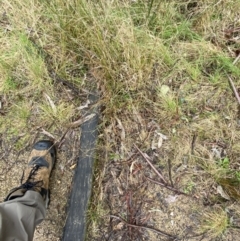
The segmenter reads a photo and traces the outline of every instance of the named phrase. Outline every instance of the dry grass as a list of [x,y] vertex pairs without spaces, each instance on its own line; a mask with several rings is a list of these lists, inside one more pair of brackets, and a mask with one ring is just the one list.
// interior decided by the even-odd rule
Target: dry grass
[[209,210],[209,212],[204,212],[202,215],[202,224],[200,228],[201,230],[199,231],[204,232],[208,232],[210,240],[211,239],[213,239],[219,237],[224,234],[224,233],[229,226],[229,219],[227,214],[226,211],[219,207],[216,207],[215,210]]
[[[105,236],[110,235],[109,223],[104,221],[106,215],[123,211],[118,202],[110,209],[108,204],[109,198],[115,203],[113,194],[106,192],[112,184],[109,180],[116,179],[123,172],[127,179],[127,168],[135,168],[137,172],[141,172],[141,164],[131,164],[136,160],[134,143],[152,158],[153,162],[163,173],[167,180],[180,190],[197,198],[198,202],[194,204],[194,210],[203,209],[203,214],[208,211],[207,205],[226,207],[233,205],[239,194],[239,122],[238,105],[228,83],[227,73],[233,78],[236,86],[240,84],[239,62],[232,64],[239,53],[240,43],[239,1],[230,0],[210,1],[157,1],[153,0],[121,1],[58,1],[14,1],[3,0],[1,4],[0,27],[0,89],[1,93],[0,126],[2,137],[9,140],[20,137],[14,145],[15,150],[20,150],[33,141],[37,132],[42,128],[59,138],[70,122],[80,117],[81,113],[78,107],[85,103],[86,92],[97,89],[101,96],[102,114],[98,147],[93,199],[89,211],[89,240],[99,239],[100,222]],[[205,231],[213,229],[216,237],[226,230],[230,230],[224,234],[231,238],[231,225],[219,224],[220,213],[215,223],[208,221],[209,228],[201,228]],[[157,191],[150,185],[141,195],[149,201],[150,193]],[[230,196],[230,200],[224,200],[217,191],[217,186],[222,186],[224,192]],[[133,186],[127,184],[121,188],[123,197]],[[177,224],[169,226],[174,233],[178,229]],[[149,224],[157,227],[157,221],[152,218]],[[186,213],[192,212],[179,201]],[[167,139],[161,143],[161,134],[167,135]],[[164,193],[159,205],[163,202],[169,193]],[[210,220],[218,212],[214,212],[205,219]],[[133,179],[135,189],[138,179]],[[238,221],[239,215],[231,216]],[[162,221],[164,214],[157,216]],[[149,212],[150,204],[144,211]],[[223,164],[224,160],[228,160],[228,164]],[[144,237],[152,236],[144,233]],[[137,193],[135,197],[136,203],[138,198]],[[238,209],[234,206],[236,214]]]

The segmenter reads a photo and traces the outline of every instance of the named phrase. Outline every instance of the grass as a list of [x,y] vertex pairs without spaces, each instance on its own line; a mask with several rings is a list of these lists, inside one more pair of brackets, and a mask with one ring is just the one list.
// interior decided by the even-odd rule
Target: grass
[[[183,162],[185,156],[189,156],[187,165],[198,169],[206,179],[184,180],[178,186],[185,186],[184,192],[191,193],[204,189],[221,185],[228,194],[238,193],[236,184],[239,180],[238,154],[239,150],[238,105],[228,83],[227,74],[232,76],[237,87],[240,83],[239,78],[240,74],[239,63],[233,64],[239,45],[239,24],[237,18],[240,5],[238,1],[157,1],[153,0],[123,1],[78,1],[68,0],[63,2],[58,0],[46,1],[14,1],[2,0],[1,5],[3,10],[1,14],[0,47],[0,90],[1,101],[0,130],[11,138],[25,134],[24,138],[17,148],[21,149],[26,142],[33,138],[31,134],[42,128],[54,134],[58,131],[63,132],[71,122],[81,115],[78,108],[83,101],[52,77],[58,75],[62,79],[72,84],[77,91],[97,89],[101,96],[102,114],[101,130],[102,134],[98,148],[100,165],[102,169],[108,161],[113,159],[124,160],[131,155],[133,144],[137,143],[145,151],[151,149],[153,133],[149,127],[154,122],[168,137],[168,142],[164,143],[161,149],[163,159],[168,157],[172,159],[172,170],[176,170]],[[219,213],[215,223],[211,221],[218,212],[214,212],[206,218],[208,226],[203,226],[204,230],[214,229],[214,235],[219,236],[227,227],[224,212]],[[97,213],[103,213],[104,197],[102,203],[92,201],[89,213],[94,213],[89,229],[97,229],[101,215],[97,218]],[[100,171],[97,167],[96,180],[99,194],[103,189],[102,182],[107,176],[100,175]],[[195,132],[197,137],[193,156],[191,143]],[[219,150],[220,156],[214,155],[213,148]]]
[[227,214],[226,211],[221,208],[217,207],[216,206],[215,210],[212,210],[207,213],[205,213],[202,215],[202,219],[201,232],[208,232],[209,236],[209,238],[213,239],[218,237],[222,236],[229,226],[229,219]]

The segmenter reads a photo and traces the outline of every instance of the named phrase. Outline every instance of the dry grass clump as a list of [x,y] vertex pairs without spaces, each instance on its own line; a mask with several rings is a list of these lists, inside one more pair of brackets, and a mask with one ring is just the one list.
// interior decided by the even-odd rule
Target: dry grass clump
[[202,223],[200,228],[201,232],[207,232],[207,236],[211,239],[217,238],[218,237],[224,234],[224,233],[229,226],[229,219],[226,211],[224,210],[220,207],[217,207],[213,209],[215,210],[209,210],[209,211],[202,214]]

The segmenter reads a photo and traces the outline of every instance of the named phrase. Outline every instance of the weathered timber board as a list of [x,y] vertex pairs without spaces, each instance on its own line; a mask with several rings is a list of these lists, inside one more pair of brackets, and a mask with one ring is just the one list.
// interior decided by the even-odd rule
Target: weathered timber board
[[[91,194],[92,182],[93,167],[94,161],[94,155],[97,136],[98,113],[93,112],[97,114],[93,118],[86,122],[82,124],[81,129],[80,150],[80,154],[76,170],[73,179],[73,183],[68,206],[67,217],[62,240],[65,241],[82,241],[84,240],[86,225],[86,215],[88,206],[88,202]],[[97,98],[93,96],[89,99],[94,99]],[[87,114],[93,113],[92,111]]]

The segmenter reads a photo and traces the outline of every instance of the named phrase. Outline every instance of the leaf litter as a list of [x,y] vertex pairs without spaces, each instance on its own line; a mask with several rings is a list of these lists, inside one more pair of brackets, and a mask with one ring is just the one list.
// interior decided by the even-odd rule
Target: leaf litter
[[[146,133],[144,138],[135,139],[135,134],[139,133],[139,125],[135,123],[129,126],[127,117],[121,116],[118,121],[113,121],[105,130],[106,138],[109,143],[115,143],[114,139],[121,140],[122,143],[114,146],[114,153],[121,153],[120,157],[115,157],[107,156],[108,163],[106,167],[105,174],[102,182],[103,188],[101,195],[104,205],[104,219],[98,227],[101,231],[101,235],[97,232],[89,233],[87,240],[176,240],[207,241],[212,240],[210,233],[210,229],[204,232],[201,228],[205,219],[205,213],[211,205],[216,206],[219,199],[215,198],[218,196],[226,201],[230,201],[227,194],[224,189],[215,183],[204,183],[204,178],[210,175],[203,171],[201,166],[197,167],[191,164],[191,160],[202,153],[200,163],[204,163],[204,151],[217,164],[216,160],[221,159],[226,157],[226,144],[220,141],[217,142],[200,144],[199,134],[194,130],[189,135],[188,132],[179,133],[187,144],[185,149],[178,149],[181,154],[181,162],[176,166],[176,161],[169,165],[171,158],[173,158],[169,152],[169,143],[175,134],[170,132],[170,136],[163,134],[159,126],[153,121],[143,121],[139,112],[135,108],[133,116],[138,116],[137,120],[141,120],[141,127]],[[227,232],[228,237],[236,238],[237,229],[231,232]],[[236,222],[238,215],[231,213],[230,218],[231,216]],[[215,240],[225,240],[224,235],[223,237]],[[121,144],[125,146],[124,150],[121,150]],[[124,130],[124,138],[122,138],[122,130]],[[161,138],[160,145],[158,138]],[[142,223],[141,220],[147,220]],[[198,185],[198,182],[203,184]]]

